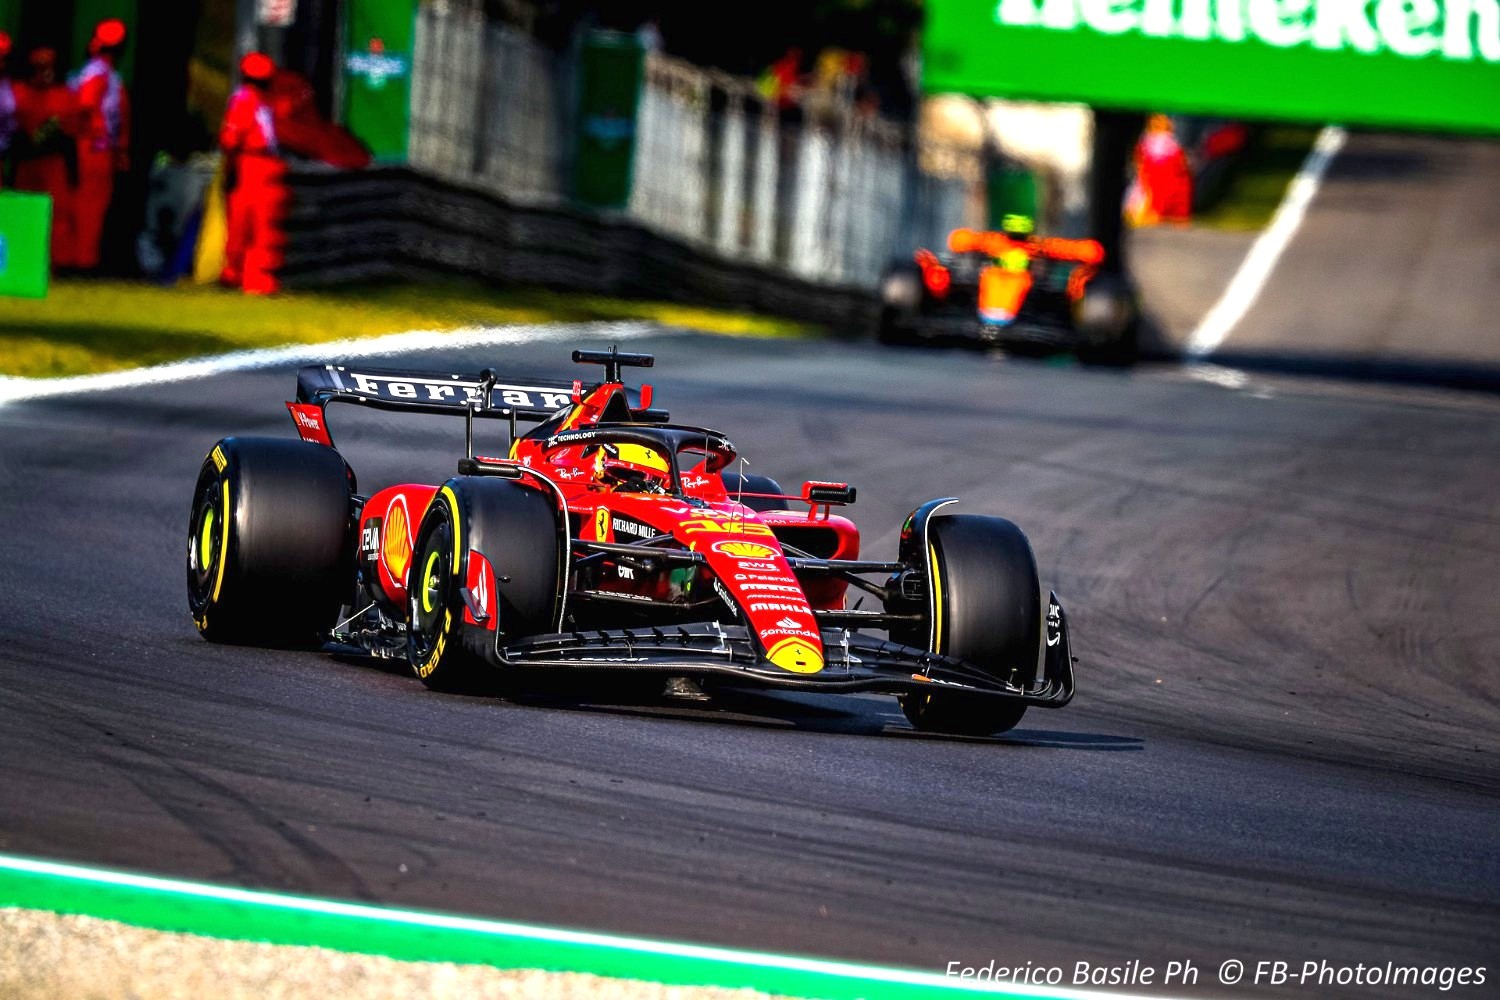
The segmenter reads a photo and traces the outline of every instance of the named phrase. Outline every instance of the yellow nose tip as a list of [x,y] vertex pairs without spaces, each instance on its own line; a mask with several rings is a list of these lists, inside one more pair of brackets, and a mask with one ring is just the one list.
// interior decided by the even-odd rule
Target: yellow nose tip
[[810,643],[804,640],[793,638],[786,638],[772,646],[768,652],[768,659],[777,666],[788,671],[807,674],[816,673],[823,669],[824,661],[819,651]]

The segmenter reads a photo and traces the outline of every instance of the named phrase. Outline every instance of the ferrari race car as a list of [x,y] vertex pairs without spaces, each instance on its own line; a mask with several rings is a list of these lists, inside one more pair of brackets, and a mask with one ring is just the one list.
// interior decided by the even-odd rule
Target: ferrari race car
[[[603,366],[604,380],[502,380],[491,368],[475,377],[329,364],[302,368],[290,412],[301,439],[229,437],[216,443],[202,464],[192,499],[186,577],[190,610],[201,634],[209,641],[277,645],[322,643],[404,661],[431,688],[452,689],[574,672],[568,690],[589,691],[590,678],[633,676],[702,698],[720,684],[821,692],[890,692],[918,730],[988,735],[1014,727],[1028,706],[1063,707],[1075,691],[1067,619],[1055,595],[1045,600],[1030,545],[1018,526],[1001,518],[946,513],[951,497],[917,507],[902,527],[896,559],[864,560],[856,526],[832,510],[855,502],[856,490],[841,482],[808,482],[793,496],[769,478],[735,472],[736,448],[720,431],[674,424],[652,404],[653,389],[624,386],[622,368],[653,366],[651,355],[574,350],[574,362]],[[327,410],[332,402],[464,418],[465,448],[454,477],[440,484],[401,483],[365,496],[329,433]],[[474,454],[474,427],[478,420],[507,421],[510,445],[503,457]],[[874,608],[849,607],[851,588],[873,599]]]
[[877,339],[890,345],[942,338],[1021,348],[1075,350],[1086,357],[1101,360],[1127,359],[1133,352],[1136,311],[1133,294],[1123,277],[1100,270],[1106,255],[1098,241],[1032,237],[1028,219],[1015,224],[1008,217],[1006,230],[992,233],[959,228],[950,234],[946,253],[919,248],[910,260],[897,262],[885,273],[880,286],[881,309]]

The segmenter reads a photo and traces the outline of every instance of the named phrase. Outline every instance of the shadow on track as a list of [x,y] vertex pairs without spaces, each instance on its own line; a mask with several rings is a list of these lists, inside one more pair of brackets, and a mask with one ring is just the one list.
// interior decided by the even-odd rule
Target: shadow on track
[[[643,684],[639,678],[597,680],[580,692],[574,677],[537,678],[520,690],[506,684],[503,679],[475,689],[436,695],[413,686],[413,697],[451,697],[494,700],[543,710],[724,725],[761,729],[850,736],[900,738],[951,743],[971,743],[1032,748],[1114,752],[1143,750],[1146,742],[1140,737],[1019,728],[991,737],[971,737],[919,732],[911,728],[892,698],[761,691],[720,687],[705,695],[685,698],[663,695],[660,682]],[[371,668],[392,675],[410,675],[404,661],[371,658],[335,652],[331,658],[346,664]]]
[[856,737],[906,739],[944,743],[968,743],[1027,748],[1117,752],[1144,750],[1145,741],[1138,737],[1019,728],[989,738],[919,732],[911,728],[892,700],[889,708],[868,698],[843,698],[839,708],[783,697],[720,691],[706,702],[682,704],[662,700],[625,704],[554,698],[524,698],[521,703],[554,710],[620,715]]
[[1250,372],[1344,380],[1352,382],[1406,384],[1495,393],[1500,392],[1500,368],[1476,362],[1452,361],[1356,354],[1224,351],[1202,359],[1216,365]]
[[1045,748],[1114,752],[1144,750],[1145,742],[1142,738],[1124,736],[1018,728],[1002,735],[997,741],[1012,745]]

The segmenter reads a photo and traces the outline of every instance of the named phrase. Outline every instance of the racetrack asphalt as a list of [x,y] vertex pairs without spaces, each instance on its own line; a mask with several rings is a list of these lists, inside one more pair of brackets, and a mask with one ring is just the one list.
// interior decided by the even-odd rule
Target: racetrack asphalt
[[[1333,160],[1251,309],[1213,350],[1214,360],[1241,367],[1290,372],[1320,371],[1392,379],[1500,388],[1500,338],[1494,335],[1494,318],[1500,308],[1500,198],[1493,197],[1494,179],[1500,169],[1500,144],[1489,140],[1354,131]],[[1182,348],[1232,273],[1249,242],[1248,234],[1162,228],[1131,232],[1131,258],[1145,289],[1145,306],[1154,336],[1149,348],[1169,354]]]
[[[430,693],[402,668],[299,652],[213,646],[198,638],[186,610],[183,577],[187,507],[199,461],[224,434],[293,434],[282,402],[295,390],[289,368],[0,408],[0,850],[228,883],[618,932],[915,966],[1105,964],[1191,959],[1204,971],[1193,996],[1244,994],[1215,981],[1223,960],[1493,966],[1500,951],[1500,464],[1494,396],[1253,377],[1230,389],[1169,368],[1119,371],[822,341],[764,342],[674,334],[631,343],[659,356],[648,377],[675,419],[724,429],[757,471],[793,487],[807,477],[855,483],[868,557],[892,556],[901,517],[930,496],[961,495],[964,511],[1007,515],[1024,526],[1073,623],[1079,694],[1066,710],[1032,710],[1013,733],[996,740],[945,740],[912,734],[891,699],[743,695],[715,708],[536,704]],[[335,411],[331,421],[367,492],[398,479],[442,479],[462,450],[457,421]],[[562,341],[392,361],[421,368],[572,373]],[[1487,986],[1453,995],[1497,995],[1493,968]],[[1348,995],[1417,994],[1351,986]]]

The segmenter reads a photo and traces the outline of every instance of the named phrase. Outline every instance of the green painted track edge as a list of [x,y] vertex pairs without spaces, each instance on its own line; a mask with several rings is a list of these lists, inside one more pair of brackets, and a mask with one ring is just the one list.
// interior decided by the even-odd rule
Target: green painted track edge
[[1014,988],[954,979],[933,973],[609,935],[241,889],[0,855],[0,906],[84,915],[157,930],[385,956],[404,961],[448,962],[586,974],[675,985],[749,989],[816,1000],[924,1000],[967,994],[1020,998],[1085,998],[1121,995],[1053,988]]

